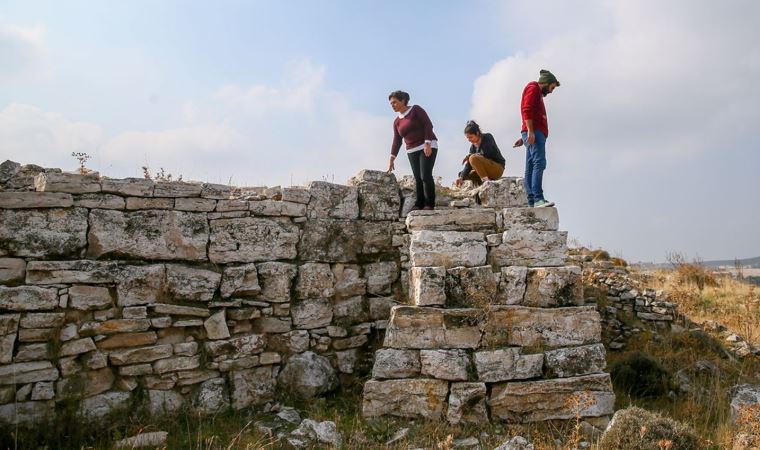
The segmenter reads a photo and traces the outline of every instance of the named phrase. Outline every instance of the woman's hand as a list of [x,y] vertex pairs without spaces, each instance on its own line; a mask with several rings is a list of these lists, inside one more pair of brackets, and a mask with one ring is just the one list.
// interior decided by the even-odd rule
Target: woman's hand
[[454,183],[456,187],[460,187],[462,185],[463,181],[464,180],[460,177],[458,177],[455,181]]
[[523,146],[523,140],[524,139],[520,138],[513,144],[513,148],[515,148]]
[[426,157],[430,157],[432,154],[432,150],[431,145],[430,143],[426,143],[424,144],[424,148],[423,150]]
[[387,172],[390,173],[395,169],[394,160],[395,162],[395,156],[391,155],[389,161],[389,166]]

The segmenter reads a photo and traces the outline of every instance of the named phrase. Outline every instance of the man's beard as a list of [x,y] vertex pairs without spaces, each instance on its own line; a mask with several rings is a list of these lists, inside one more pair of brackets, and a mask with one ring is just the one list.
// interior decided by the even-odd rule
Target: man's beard
[[541,87],[541,90],[543,97],[546,97],[550,92],[548,88],[548,86],[545,86]]

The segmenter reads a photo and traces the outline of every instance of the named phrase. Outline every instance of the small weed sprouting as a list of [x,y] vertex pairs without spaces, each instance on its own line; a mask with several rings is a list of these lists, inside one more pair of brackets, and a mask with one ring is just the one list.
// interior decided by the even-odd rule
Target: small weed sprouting
[[583,436],[582,427],[582,422],[583,412],[597,404],[596,398],[588,391],[574,393],[566,399],[564,406],[573,412],[575,421],[568,443],[568,449],[579,449],[581,440]]
[[150,180],[165,182],[170,182],[175,181],[179,182],[183,181],[183,175],[181,174],[175,179],[171,173],[165,171],[164,167],[160,167],[158,172],[157,172],[152,176],[150,172],[150,168],[147,166],[142,166],[141,168],[143,172],[143,178]]
[[84,152],[71,152],[71,156],[77,159],[79,164],[78,170],[81,175],[86,175],[89,171],[86,166],[87,161],[91,159],[90,155]]

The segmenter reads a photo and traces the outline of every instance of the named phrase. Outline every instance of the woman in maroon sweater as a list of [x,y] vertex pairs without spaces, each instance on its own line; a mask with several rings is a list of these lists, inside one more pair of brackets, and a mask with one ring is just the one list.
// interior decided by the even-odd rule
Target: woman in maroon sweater
[[402,91],[394,91],[389,96],[389,101],[392,108],[398,115],[393,124],[394,139],[392,144],[388,172],[392,172],[395,168],[394,162],[403,140],[414,176],[416,184],[416,202],[412,210],[422,209],[427,210],[435,209],[435,184],[432,173],[438,149],[437,139],[433,131],[433,126],[425,110],[418,105],[408,106],[409,94]]

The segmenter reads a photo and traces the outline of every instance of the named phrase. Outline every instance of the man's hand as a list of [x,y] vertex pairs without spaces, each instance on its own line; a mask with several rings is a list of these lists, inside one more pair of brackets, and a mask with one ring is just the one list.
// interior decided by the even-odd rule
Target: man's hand
[[535,142],[535,133],[533,132],[529,132],[528,135],[527,141],[528,145],[533,145]]
[[426,157],[430,157],[432,154],[432,150],[431,145],[430,143],[426,143],[424,144],[424,148],[423,150]]
[[467,163],[469,159],[469,155],[470,157],[469,153],[462,161],[462,163],[463,165]]
[[513,144],[513,148],[515,148],[523,146],[523,140],[524,139],[520,138]]
[[387,172],[390,173],[395,169],[394,160],[395,162],[395,158],[392,154],[390,157],[389,164],[389,166]]
[[459,177],[455,180],[454,184],[456,187],[460,187],[462,185],[463,181],[464,180],[460,177]]

